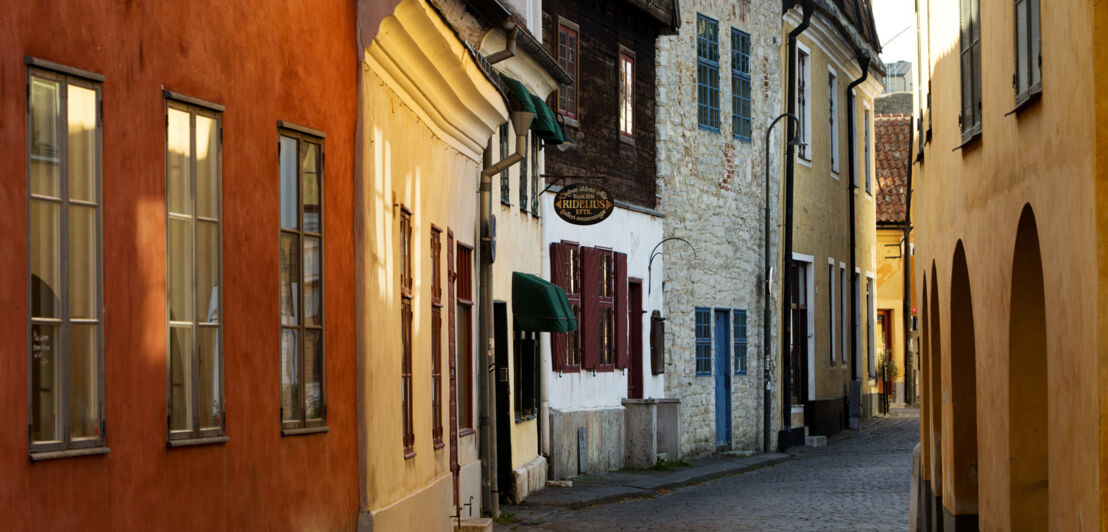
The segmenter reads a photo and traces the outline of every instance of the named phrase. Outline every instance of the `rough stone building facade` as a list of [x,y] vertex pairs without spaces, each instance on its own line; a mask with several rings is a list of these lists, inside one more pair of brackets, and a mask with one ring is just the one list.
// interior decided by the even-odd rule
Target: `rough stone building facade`
[[[763,314],[765,174],[765,128],[781,110],[780,42],[781,16],[777,3],[715,0],[680,3],[682,25],[677,35],[659,38],[657,49],[658,186],[661,198],[660,210],[666,213],[664,236],[686,239],[696,251],[678,240],[664,244],[666,396],[681,399],[681,450],[686,455],[707,454],[722,446],[737,449],[761,449],[763,430]],[[719,83],[715,128],[701,126],[698,102],[698,33],[708,31],[718,47],[715,62]],[[737,65],[732,55],[732,30],[747,35],[749,46],[748,71],[751,120],[749,131],[736,131],[733,123],[732,72]],[[713,323],[708,331],[701,327],[702,356],[704,331],[709,333],[711,363],[697,372],[697,308],[705,309]],[[745,310],[746,374],[735,372],[735,318],[742,319]],[[782,127],[771,137],[770,198],[778,198],[778,174]],[[771,257],[777,257],[778,205],[771,204]],[[717,360],[716,340],[730,340],[731,354]],[[731,332],[715,325],[716,318],[731,324]]]

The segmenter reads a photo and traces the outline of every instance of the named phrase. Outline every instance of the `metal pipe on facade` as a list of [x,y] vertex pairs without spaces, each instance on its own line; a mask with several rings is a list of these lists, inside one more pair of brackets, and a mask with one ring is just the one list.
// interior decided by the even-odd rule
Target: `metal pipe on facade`
[[[770,452],[771,446],[770,432],[771,428],[771,384],[772,378],[770,363],[772,359],[771,349],[771,284],[770,239],[771,231],[770,216],[771,210],[769,145],[772,129],[781,119],[788,118],[793,122],[799,122],[795,115],[784,113],[774,119],[767,128],[765,138],[765,196],[764,219],[764,261],[763,336],[763,452]],[[786,141],[791,144],[796,141],[794,137]]]
[[916,387],[909,374],[909,369],[911,365],[911,351],[912,341],[910,332],[912,321],[911,292],[912,280],[912,262],[911,231],[912,227],[911,210],[912,184],[912,157],[914,138],[914,130],[911,117],[908,124],[907,177],[905,196],[905,216],[903,228],[904,249],[902,253],[903,268],[903,314],[905,347],[904,366],[905,393],[904,400],[905,404],[913,404]]
[[478,379],[480,407],[479,425],[482,460],[482,482],[483,498],[490,514],[494,519],[499,517],[499,505],[497,460],[497,437],[495,420],[495,360],[493,352],[493,326],[492,305],[493,283],[492,267],[493,261],[491,250],[494,244],[493,221],[491,214],[491,186],[492,176],[523,160],[527,133],[535,113],[517,111],[510,114],[516,137],[516,151],[493,165],[492,161],[492,138],[488,142],[483,154],[483,170],[480,177],[479,200],[479,221],[481,225],[482,239],[480,267],[480,290]]
[[[782,412],[785,431],[791,431],[791,354],[790,339],[792,334],[791,311],[792,234],[793,187],[795,156],[794,145],[790,144],[786,146],[786,174],[784,247],[782,255],[784,276],[782,301],[784,333],[782,335],[782,353],[785,358],[783,365]],[[787,114],[796,115],[796,39],[809,25],[813,10],[812,0],[801,0],[803,15],[801,24],[789,32],[787,48],[788,58]],[[791,120],[788,127],[788,138],[795,138],[796,127]],[[779,438],[779,447],[783,449],[782,442]],[[792,6],[796,5],[798,1],[794,0]]]
[[[857,317],[858,309],[857,286],[858,280],[855,274],[856,267],[855,188],[857,187],[855,122],[856,118],[855,101],[852,90],[867,79],[870,59],[866,56],[858,54],[857,59],[862,72],[861,77],[851,82],[846,89],[849,113],[847,122],[848,128],[848,162],[850,177],[847,184],[849,206],[848,211],[849,222],[850,260],[849,274],[851,281],[850,285],[851,311],[850,315],[851,325],[851,365],[852,379],[860,380],[860,375],[858,367],[858,329]],[[858,400],[861,400],[860,394]]]

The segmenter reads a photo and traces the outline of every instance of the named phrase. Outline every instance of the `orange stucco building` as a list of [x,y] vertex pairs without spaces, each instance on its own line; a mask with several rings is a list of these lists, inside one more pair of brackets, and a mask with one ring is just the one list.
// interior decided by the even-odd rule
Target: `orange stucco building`
[[353,153],[357,106],[356,10],[353,0],[306,2],[97,2],[90,1],[8,2],[3,9],[0,37],[0,151],[7,167],[0,185],[0,307],[0,486],[0,521],[7,530],[135,530],[352,529],[356,525],[359,495],[356,407],[353,207]]

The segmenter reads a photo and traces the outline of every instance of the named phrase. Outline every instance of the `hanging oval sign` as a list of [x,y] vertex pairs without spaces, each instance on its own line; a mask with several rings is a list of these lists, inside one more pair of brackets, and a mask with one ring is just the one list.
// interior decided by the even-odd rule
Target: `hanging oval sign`
[[554,198],[554,208],[559,217],[567,222],[578,225],[593,225],[601,222],[611,215],[614,208],[614,204],[608,191],[601,187],[589,184],[578,183],[568,185],[560,190]]

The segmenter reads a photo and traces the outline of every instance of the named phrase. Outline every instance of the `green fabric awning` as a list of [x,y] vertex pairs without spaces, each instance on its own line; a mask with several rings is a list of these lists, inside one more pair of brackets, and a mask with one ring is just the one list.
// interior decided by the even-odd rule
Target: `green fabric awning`
[[531,128],[546,144],[553,145],[560,144],[564,142],[562,131],[556,120],[553,112],[545,102],[538,96],[531,94],[536,110],[536,116]]
[[577,330],[577,321],[563,289],[537,276],[519,272],[513,272],[512,292],[514,317],[522,330],[554,332],[565,332]]
[[500,73],[502,83],[508,90],[513,109],[534,113],[535,117],[530,129],[548,145],[561,144],[564,140],[559,126],[552,111],[544,100],[532,94],[520,81]]

